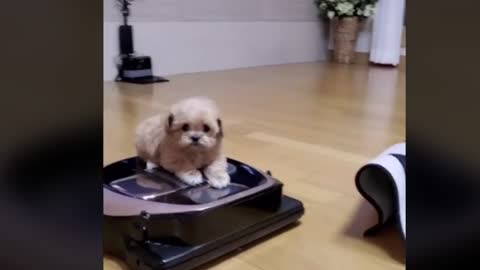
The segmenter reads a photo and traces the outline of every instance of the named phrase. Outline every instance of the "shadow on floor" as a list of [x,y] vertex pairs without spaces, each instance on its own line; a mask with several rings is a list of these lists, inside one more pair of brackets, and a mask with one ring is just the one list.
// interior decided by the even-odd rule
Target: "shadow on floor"
[[345,235],[355,238],[359,238],[370,243],[380,247],[386,251],[392,258],[405,265],[406,250],[406,246],[398,229],[395,224],[389,225],[384,228],[375,235],[371,236],[364,236],[365,231],[377,223],[378,218],[377,213],[371,205],[363,199],[354,213],[350,222],[343,231]]

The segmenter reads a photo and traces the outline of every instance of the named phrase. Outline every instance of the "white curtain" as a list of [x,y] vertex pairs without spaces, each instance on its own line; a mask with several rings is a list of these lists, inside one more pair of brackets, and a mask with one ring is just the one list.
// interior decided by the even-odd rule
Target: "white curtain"
[[376,13],[373,19],[373,25],[371,45],[370,56],[370,61],[374,63],[397,65],[400,61],[401,50],[402,34],[404,24],[405,0],[378,0]]

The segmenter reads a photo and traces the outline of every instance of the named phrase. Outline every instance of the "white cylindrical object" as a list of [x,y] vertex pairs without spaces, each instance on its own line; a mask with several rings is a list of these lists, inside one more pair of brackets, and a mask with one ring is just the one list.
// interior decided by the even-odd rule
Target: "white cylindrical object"
[[379,64],[387,64],[396,65],[400,62],[402,35],[404,23],[405,0],[379,0],[377,4],[377,9],[373,19],[373,25],[370,55],[370,61]]
[[402,142],[391,146],[359,169],[355,178],[356,185],[361,194],[374,206],[378,213],[379,218],[377,224],[366,231],[366,233],[377,232],[381,228],[388,224],[388,220],[393,219],[397,221],[401,231],[402,236],[406,241],[406,142]]

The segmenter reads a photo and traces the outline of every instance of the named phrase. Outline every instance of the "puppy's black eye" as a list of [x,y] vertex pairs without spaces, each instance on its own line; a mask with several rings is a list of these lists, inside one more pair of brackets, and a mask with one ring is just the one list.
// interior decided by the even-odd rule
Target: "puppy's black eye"
[[210,127],[208,125],[204,124],[203,127],[203,131],[205,132],[209,132],[210,131]]
[[187,132],[190,128],[188,124],[184,124],[182,127],[182,130],[186,132],[186,130]]

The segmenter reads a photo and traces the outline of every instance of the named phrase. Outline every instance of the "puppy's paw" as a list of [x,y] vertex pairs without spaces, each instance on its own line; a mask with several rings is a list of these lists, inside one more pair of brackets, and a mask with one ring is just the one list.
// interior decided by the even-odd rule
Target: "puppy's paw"
[[219,189],[224,188],[228,186],[230,182],[230,178],[229,174],[225,171],[223,170],[219,170],[207,169],[205,172],[206,176],[208,180],[206,181],[213,187]]
[[147,161],[146,164],[146,168],[147,170],[151,170],[158,167],[158,165],[149,161]]
[[195,186],[200,184],[203,182],[203,178],[201,172],[197,170],[191,170],[193,171],[182,172],[176,173],[177,177],[178,177],[185,183],[189,185]]

